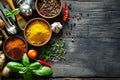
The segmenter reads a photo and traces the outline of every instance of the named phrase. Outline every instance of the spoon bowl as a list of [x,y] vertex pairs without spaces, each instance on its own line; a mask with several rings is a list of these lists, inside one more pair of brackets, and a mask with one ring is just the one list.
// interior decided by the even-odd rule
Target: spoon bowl
[[16,27],[13,25],[10,26],[12,27],[7,28],[8,32],[11,34],[16,34],[17,32]]
[[25,16],[31,16],[32,14],[32,9],[29,4],[25,3],[19,6],[20,10],[21,13]]
[[17,32],[16,27],[15,26],[8,23],[4,17],[3,13],[0,11],[0,14],[1,18],[6,22],[4,23],[8,26],[5,26],[8,32],[8,33],[12,34],[16,34]]

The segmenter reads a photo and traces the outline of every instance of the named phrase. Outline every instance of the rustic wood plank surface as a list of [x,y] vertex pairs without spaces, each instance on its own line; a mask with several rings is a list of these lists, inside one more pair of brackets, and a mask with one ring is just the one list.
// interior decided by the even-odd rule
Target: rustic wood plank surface
[[[78,0],[72,1],[74,0],[68,0],[67,2],[72,5],[71,8],[71,10],[69,12],[69,21],[67,26],[66,24],[64,31],[68,30],[68,26],[69,28],[71,24],[75,22],[77,24],[76,25],[72,30],[72,34],[70,35],[63,35],[66,41],[65,43],[66,43],[67,54],[65,55],[66,61],[54,64],[53,67],[54,70],[53,77],[116,77],[120,76],[120,57],[119,59],[120,53],[120,8],[120,2],[117,0]],[[70,18],[75,15],[79,17],[82,12],[82,15],[80,20],[77,20],[77,18]],[[72,37],[75,39],[73,43],[71,37]]]
[[[72,31],[71,35],[62,34],[65,40],[65,48],[67,52],[65,56],[64,56],[66,60],[64,62],[64,60],[53,64],[52,66],[53,70],[53,74],[52,77],[119,77],[120,75],[120,57],[119,59],[120,53],[120,7],[120,1],[118,0],[67,0],[67,4],[71,4],[71,10],[69,10],[69,19],[68,24],[65,25],[63,31],[64,32],[65,32],[70,29],[71,29],[71,24],[76,23],[75,27],[72,27]],[[72,42],[72,37],[74,38],[74,42]],[[75,14],[76,18],[72,18]],[[80,15],[80,19],[78,19],[79,17]]]

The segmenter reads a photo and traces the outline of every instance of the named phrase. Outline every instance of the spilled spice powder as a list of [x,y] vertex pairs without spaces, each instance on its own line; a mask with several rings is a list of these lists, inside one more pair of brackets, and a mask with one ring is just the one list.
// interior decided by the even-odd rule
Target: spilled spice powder
[[21,38],[17,37],[13,37],[9,38],[6,42],[4,47],[5,47],[6,54],[11,58],[14,59],[21,59],[23,55],[27,50],[26,44],[25,43]]

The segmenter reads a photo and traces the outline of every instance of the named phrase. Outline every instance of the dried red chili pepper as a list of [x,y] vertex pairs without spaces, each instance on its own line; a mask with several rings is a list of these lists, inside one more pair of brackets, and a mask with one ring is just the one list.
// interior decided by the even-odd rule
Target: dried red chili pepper
[[68,6],[66,2],[66,0],[64,2],[65,6],[64,11],[63,21],[66,21],[68,17]]
[[45,66],[51,67],[51,66],[48,62],[41,60],[37,60],[38,62]]

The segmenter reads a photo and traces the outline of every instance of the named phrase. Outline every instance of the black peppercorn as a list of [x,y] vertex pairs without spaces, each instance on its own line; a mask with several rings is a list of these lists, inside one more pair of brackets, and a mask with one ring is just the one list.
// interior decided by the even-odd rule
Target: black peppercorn
[[72,42],[74,42],[74,38],[72,36]]

